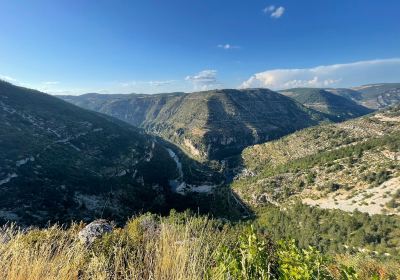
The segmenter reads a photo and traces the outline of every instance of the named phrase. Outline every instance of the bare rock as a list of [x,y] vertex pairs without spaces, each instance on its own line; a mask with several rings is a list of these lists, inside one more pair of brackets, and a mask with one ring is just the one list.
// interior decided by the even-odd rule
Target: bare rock
[[106,220],[102,219],[99,219],[94,221],[89,224],[78,233],[78,237],[80,241],[86,245],[90,245],[97,239],[104,235],[104,234],[112,232],[113,228],[112,224]]

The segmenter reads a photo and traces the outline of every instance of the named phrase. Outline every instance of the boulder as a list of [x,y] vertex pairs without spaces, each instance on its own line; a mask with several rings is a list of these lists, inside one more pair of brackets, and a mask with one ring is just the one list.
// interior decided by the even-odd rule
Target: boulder
[[102,219],[99,219],[94,221],[89,224],[78,233],[78,237],[80,241],[86,245],[90,245],[97,239],[103,236],[104,234],[112,232],[113,228],[112,224],[106,220]]

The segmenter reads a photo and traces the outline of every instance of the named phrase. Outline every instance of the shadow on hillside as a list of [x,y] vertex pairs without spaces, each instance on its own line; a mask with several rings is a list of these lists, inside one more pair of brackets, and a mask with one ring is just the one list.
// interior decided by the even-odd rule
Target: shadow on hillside
[[167,215],[170,209],[174,209],[178,211],[185,211],[189,209],[196,213],[218,217],[227,219],[231,221],[235,221],[252,216],[251,210],[237,195],[233,193],[229,185],[231,179],[227,178],[224,169],[215,170],[215,167],[211,167],[209,163],[200,162],[190,157],[178,146],[159,137],[155,136],[157,141],[173,151],[178,157],[181,162],[184,175],[183,179],[187,184],[200,186],[203,185],[216,185],[215,191],[211,193],[197,193],[193,192],[184,196],[174,192],[170,189],[166,190]]
[[[222,97],[210,96],[210,97],[207,103],[209,114],[206,126],[207,124],[208,131],[204,136],[207,142],[212,143],[212,148],[209,152],[209,158],[219,160],[228,158],[239,155],[244,148],[255,143],[254,139],[253,132],[250,128],[252,126],[244,116],[240,116],[240,112],[234,112],[230,114],[226,111],[226,104],[223,104]],[[225,102],[232,102],[231,98]],[[228,98],[228,94],[223,96]]]

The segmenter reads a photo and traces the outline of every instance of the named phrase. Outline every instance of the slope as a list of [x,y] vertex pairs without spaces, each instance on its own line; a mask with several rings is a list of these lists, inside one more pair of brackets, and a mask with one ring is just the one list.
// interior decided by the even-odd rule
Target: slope
[[322,125],[306,129],[275,141],[247,148],[242,155],[244,164],[242,173],[238,175],[233,185],[239,196],[250,204],[257,206],[270,203],[279,204],[298,199],[302,200],[305,204],[316,205],[325,208],[335,208],[351,212],[357,210],[373,214],[400,214],[400,165],[398,161],[400,154],[400,106],[367,116],[337,124]]
[[294,99],[309,108],[313,109],[322,113],[328,114],[333,121],[341,121],[349,119],[358,117],[372,112],[372,110],[358,104],[351,99],[336,95],[323,89],[315,88],[295,88],[282,91],[280,92],[283,94]]
[[[51,221],[89,220],[98,217],[109,217],[116,220],[129,216],[139,211],[167,211],[170,206],[167,201],[171,195],[171,181],[185,179],[173,156],[173,147],[165,148],[157,138],[145,134],[140,130],[120,121],[98,113],[88,111],[46,94],[0,81],[0,219],[16,221],[25,224],[41,224]],[[179,166],[186,171],[187,166]]]
[[361,104],[367,107],[374,109],[379,109],[383,108],[400,103],[400,83],[382,83],[378,84],[366,85],[358,87],[352,88],[361,93]]
[[188,93],[180,93],[149,95],[141,95],[133,94],[124,96],[118,95],[97,95],[93,94],[78,96],[63,96],[62,98],[77,105],[113,116],[136,126],[142,127],[151,132],[177,144],[193,156],[199,159],[223,159],[239,153],[244,148],[250,145],[274,139],[303,128],[317,124],[322,121],[327,120],[325,116],[275,92],[265,89],[252,89],[242,90],[227,89]]

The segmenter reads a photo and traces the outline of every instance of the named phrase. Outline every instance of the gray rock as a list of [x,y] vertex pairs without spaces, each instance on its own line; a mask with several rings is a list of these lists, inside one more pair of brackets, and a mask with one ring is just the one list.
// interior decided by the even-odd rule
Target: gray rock
[[143,216],[140,222],[140,227],[150,236],[158,235],[160,231],[160,226],[156,219],[157,218],[153,215],[146,215],[144,216]]
[[10,235],[7,233],[8,232],[2,229],[0,229],[0,244],[7,244],[10,240],[11,242],[11,238]]
[[104,235],[104,234],[112,232],[113,228],[112,224],[106,220],[102,219],[99,219],[94,221],[89,224],[78,233],[78,237],[80,241],[86,245],[90,245],[97,239]]

